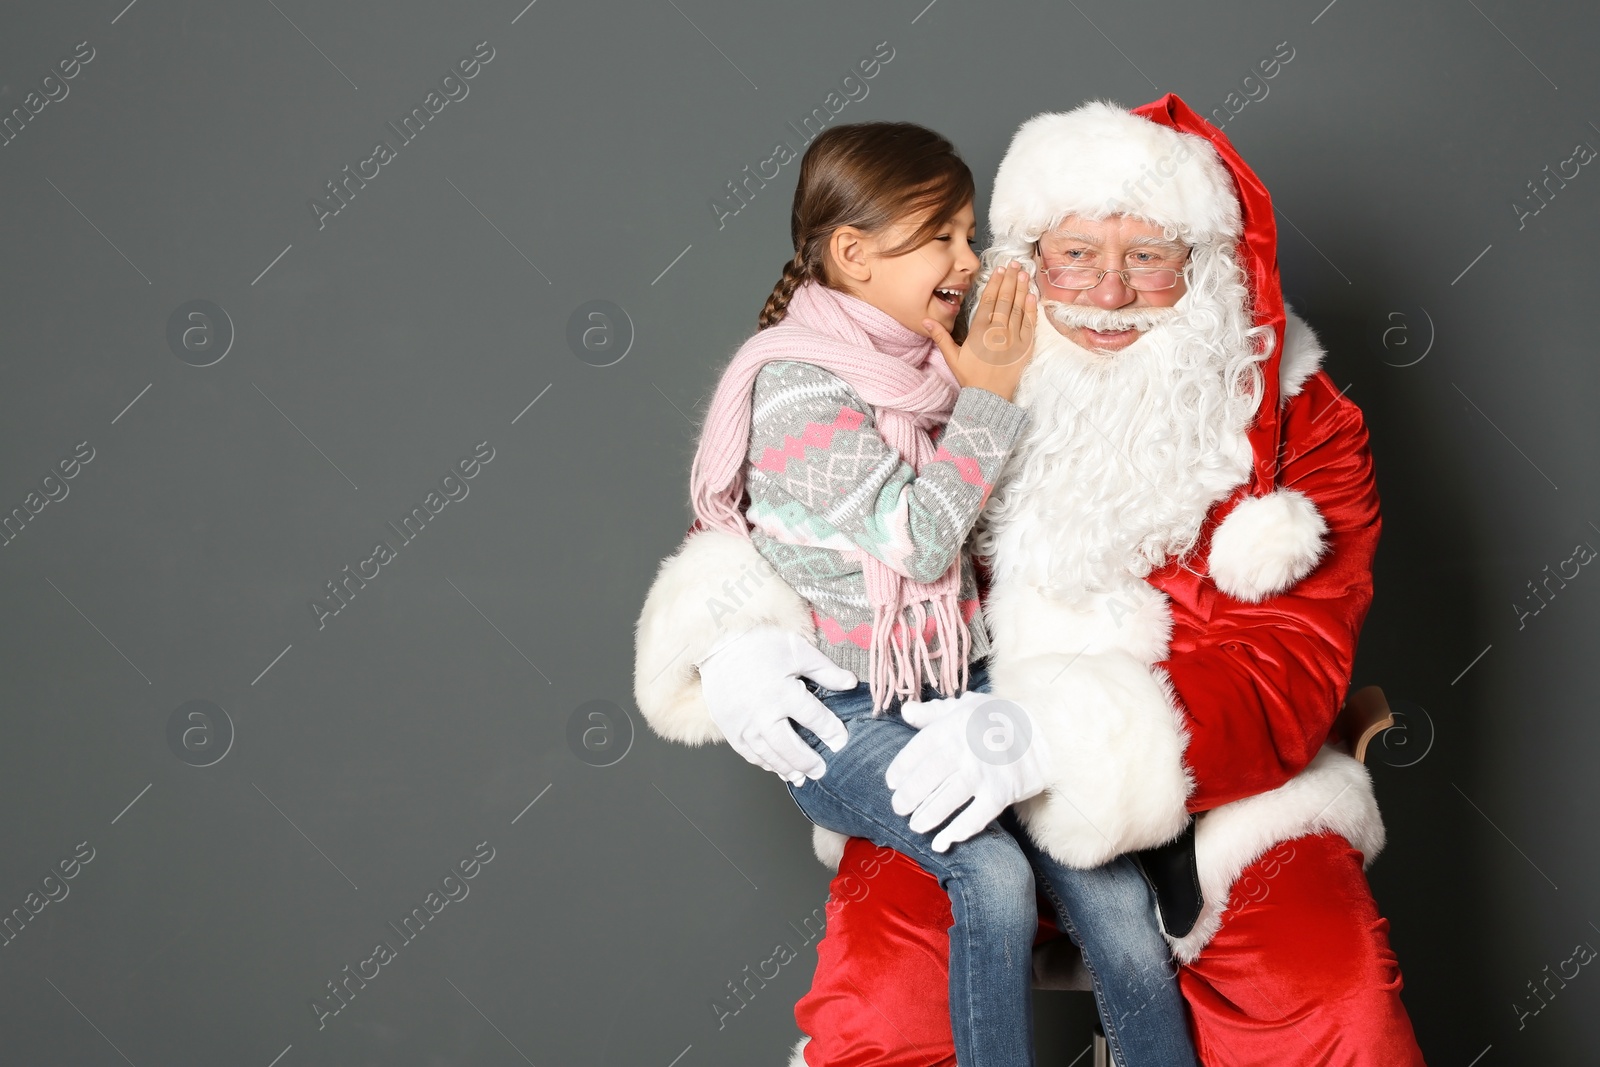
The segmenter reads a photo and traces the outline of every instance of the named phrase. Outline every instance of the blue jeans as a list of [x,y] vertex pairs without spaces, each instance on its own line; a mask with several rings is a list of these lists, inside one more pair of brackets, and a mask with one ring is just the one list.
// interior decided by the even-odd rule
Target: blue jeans
[[[885,775],[888,765],[917,731],[901,718],[898,700],[882,715],[873,718],[868,684],[837,692],[807,682],[809,690],[845,722],[850,738],[837,754],[806,728],[795,724],[798,735],[828,763],[823,778],[788,787],[795,802],[813,823],[902,852],[935,876],[951,898],[949,1002],[958,1067],[1033,1067],[1031,951],[1038,924],[1037,885],[1053,905],[1060,929],[1082,949],[1112,1056],[1118,1067],[1197,1067],[1169,949],[1158,928],[1153,894],[1133,861],[1125,855],[1088,872],[1066,867],[1036,847],[1009,810],[981,833],[938,854],[930,846],[936,831],[913,833],[906,817],[894,813]],[[969,689],[988,692],[987,671],[981,662],[970,667]],[[925,685],[923,700],[939,696]]]

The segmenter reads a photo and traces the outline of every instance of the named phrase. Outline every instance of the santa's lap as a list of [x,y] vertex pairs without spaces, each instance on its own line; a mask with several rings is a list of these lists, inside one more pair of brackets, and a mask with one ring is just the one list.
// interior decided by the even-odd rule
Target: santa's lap
[[[1337,834],[1323,832],[1280,844],[1245,868],[1235,883],[1221,928],[1180,977],[1202,1063],[1210,1067],[1406,1067],[1424,1064],[1400,997],[1401,972],[1362,868],[1362,855]],[[818,943],[818,964],[811,990],[796,1005],[796,1021],[811,1038],[803,1057],[813,1067],[952,1067],[955,1063],[946,999],[950,903],[935,879],[906,857],[852,837],[832,886],[826,936]]]

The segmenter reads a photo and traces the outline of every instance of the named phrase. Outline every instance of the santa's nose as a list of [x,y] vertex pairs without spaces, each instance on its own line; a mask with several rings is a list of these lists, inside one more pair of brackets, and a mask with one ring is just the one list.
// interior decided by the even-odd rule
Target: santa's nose
[[1108,271],[1094,288],[1087,290],[1088,299],[1097,306],[1108,309],[1116,309],[1126,306],[1136,298],[1136,291],[1128,287],[1120,274]]

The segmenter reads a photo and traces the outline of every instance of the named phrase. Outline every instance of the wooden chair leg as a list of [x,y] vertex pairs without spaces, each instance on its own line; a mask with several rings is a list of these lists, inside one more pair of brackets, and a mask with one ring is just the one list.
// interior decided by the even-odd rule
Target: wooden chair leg
[[1369,742],[1396,723],[1381,688],[1371,684],[1349,694],[1337,717],[1340,732],[1355,759],[1364,762]]

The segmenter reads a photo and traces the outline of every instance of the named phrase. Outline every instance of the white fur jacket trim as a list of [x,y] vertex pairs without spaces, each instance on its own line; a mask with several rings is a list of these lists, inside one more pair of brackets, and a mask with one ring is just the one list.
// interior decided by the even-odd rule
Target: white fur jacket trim
[[810,608],[804,600],[777,576],[748,538],[716,529],[697,532],[661,564],[636,624],[634,695],[639,709],[652,729],[663,738],[691,745],[726,740],[710,716],[701,689],[697,664],[724,640],[758,625],[771,624],[799,633],[809,642],[815,643],[815,628]]
[[994,643],[989,672],[992,693],[1021,706],[1048,740],[1053,759],[1050,782],[1042,793],[1017,805],[1018,816],[1035,841],[1060,862],[1079,869],[1097,866],[1122,853],[1166,843],[1188,824],[1186,800],[1194,785],[1182,760],[1188,738],[1179,702],[1165,673],[1153,665],[1166,658],[1172,625],[1168,596],[1141,580],[1129,577],[1120,589],[1096,595],[1078,609],[1042,595],[1035,586],[997,577],[984,608]]

